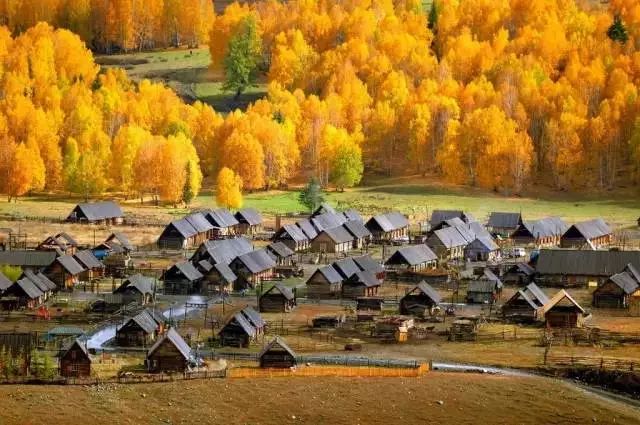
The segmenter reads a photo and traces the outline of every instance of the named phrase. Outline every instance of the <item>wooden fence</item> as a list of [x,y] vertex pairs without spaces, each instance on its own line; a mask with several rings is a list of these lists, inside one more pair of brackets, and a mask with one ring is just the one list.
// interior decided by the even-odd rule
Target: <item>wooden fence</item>
[[255,367],[253,368],[237,368],[229,369],[227,376],[231,378],[267,378],[290,377],[417,377],[423,375],[430,370],[428,364],[422,364],[417,368],[392,368],[370,367],[332,366],[313,366],[290,369],[263,369]]
[[604,357],[572,356],[548,356],[546,359],[546,365],[558,367],[574,367],[607,370],[634,371],[640,370],[640,360],[633,360],[616,358]]

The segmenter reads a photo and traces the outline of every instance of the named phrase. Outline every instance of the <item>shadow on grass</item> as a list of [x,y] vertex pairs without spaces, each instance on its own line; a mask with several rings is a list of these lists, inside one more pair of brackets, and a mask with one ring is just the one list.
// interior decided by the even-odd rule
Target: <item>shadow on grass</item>
[[245,110],[250,104],[266,96],[266,91],[257,91],[248,93],[242,94],[238,100],[234,100],[234,95],[230,93],[221,93],[213,95],[199,97],[198,100],[210,105],[218,112],[231,112],[237,109]]

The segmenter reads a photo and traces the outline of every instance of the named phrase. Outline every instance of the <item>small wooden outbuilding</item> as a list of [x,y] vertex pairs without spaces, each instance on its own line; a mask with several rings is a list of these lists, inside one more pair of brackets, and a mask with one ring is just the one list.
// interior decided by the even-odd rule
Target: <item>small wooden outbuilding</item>
[[153,373],[166,372],[181,372],[188,368],[189,363],[191,356],[191,349],[189,346],[174,328],[170,328],[151,348],[147,354],[146,363],[148,371]]
[[519,290],[502,306],[501,310],[503,318],[515,321],[531,322],[542,319],[542,310],[544,306],[549,300],[545,293],[534,283],[531,283],[524,288]]
[[640,287],[640,274],[632,264],[628,264],[622,272],[613,275],[593,292],[593,306],[600,308],[628,308],[630,298]]
[[292,250],[295,251],[303,251],[309,248],[310,241],[301,228],[294,224],[285,224],[277,231],[273,237],[273,242],[282,242]]
[[83,377],[91,375],[91,359],[85,343],[77,338],[69,345],[62,350],[60,357],[60,375],[64,377]]
[[535,269],[528,264],[523,262],[519,262],[506,269],[502,277],[503,282],[506,284],[510,284],[514,285],[521,286],[529,284],[532,280],[535,273]]
[[483,278],[483,279],[474,280],[469,283],[467,290],[466,301],[467,303],[490,304],[495,302],[498,297],[498,288],[495,281]]
[[100,223],[115,225],[123,224],[124,220],[124,214],[118,203],[111,201],[101,201],[103,202],[87,203],[82,203],[77,205],[72,211],[67,218],[67,221],[78,223]]
[[250,343],[257,337],[257,330],[249,321],[245,315],[238,311],[232,315],[221,329],[218,334],[219,341],[222,346],[233,346],[241,348],[249,347]]
[[163,278],[164,282],[164,290],[165,294],[188,294],[199,293],[201,288],[201,283],[204,277],[201,272],[196,269],[192,263],[185,261],[174,265],[166,271]]
[[283,369],[295,367],[297,363],[295,352],[289,347],[283,339],[276,335],[276,338],[269,343],[259,354],[259,363],[261,368],[276,368]]
[[127,321],[121,327],[116,330],[116,342],[119,347],[146,347],[152,344],[156,339],[158,335],[162,333],[165,319],[151,310],[144,310]]
[[307,297],[312,298],[334,298],[339,296],[341,292],[343,278],[337,270],[331,265],[326,265],[316,270],[309,278],[306,282],[307,293]]
[[582,327],[586,316],[586,312],[573,298],[569,293],[562,289],[545,304],[543,308],[546,326],[550,328],[567,328]]
[[328,228],[321,231],[318,234],[311,242],[311,252],[322,253],[347,253],[352,247],[353,241],[356,239],[342,226],[332,228]]
[[237,229],[237,233],[245,235],[254,235],[262,231],[263,219],[260,213],[256,209],[252,208],[243,208],[236,212],[234,216],[238,222]]
[[150,277],[144,276],[141,274],[136,274],[126,278],[119,287],[114,290],[114,294],[122,294],[123,303],[126,304],[133,302],[141,305],[145,305],[153,302],[155,291],[155,279]]
[[428,313],[441,302],[441,297],[437,291],[426,282],[422,281],[405,295],[400,301],[399,306],[400,310],[400,314],[404,315],[425,316],[425,313]]
[[278,282],[261,295],[259,301],[259,308],[260,312],[289,312],[295,308],[296,301],[294,292],[289,288],[279,283]]
[[374,273],[368,270],[366,271],[359,271],[343,281],[342,288],[342,297],[354,299],[360,297],[372,297],[376,295],[381,284]]

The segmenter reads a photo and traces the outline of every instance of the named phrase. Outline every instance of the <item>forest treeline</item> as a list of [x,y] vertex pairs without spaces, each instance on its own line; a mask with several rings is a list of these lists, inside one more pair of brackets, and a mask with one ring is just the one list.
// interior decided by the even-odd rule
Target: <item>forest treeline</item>
[[204,104],[185,105],[169,88],[146,81],[133,85],[122,71],[99,72],[91,53],[77,35],[41,23],[12,38],[8,28],[0,34],[0,168],[5,192],[17,197],[33,189],[61,189],[88,194],[114,189],[135,196],[149,194],[174,203],[198,193],[203,175],[221,175],[227,186],[252,190],[281,185],[300,175],[315,177],[322,183],[344,188],[358,183],[364,172],[396,174],[436,172],[450,181],[513,193],[533,182],[545,180],[559,189],[606,188],[637,178],[640,161],[640,101],[637,88],[640,75],[640,7],[635,0],[611,0],[608,10],[584,10],[572,0],[478,0],[438,1],[426,12],[420,0],[268,1],[247,5],[234,4],[212,19],[208,34],[213,66],[224,70],[228,91],[238,94],[261,78],[268,78],[268,95],[247,108],[223,116]]

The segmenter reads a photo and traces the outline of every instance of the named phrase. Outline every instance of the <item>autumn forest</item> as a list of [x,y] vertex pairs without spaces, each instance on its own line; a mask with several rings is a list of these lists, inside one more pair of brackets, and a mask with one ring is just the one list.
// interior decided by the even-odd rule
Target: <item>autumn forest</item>
[[[210,0],[0,0],[0,134],[0,191],[14,198],[38,190],[62,190],[88,196],[114,190],[131,197],[151,196],[168,203],[187,202],[201,190],[203,177],[210,176],[225,188],[226,204],[237,204],[235,192],[277,187],[314,177],[323,185],[341,188],[357,185],[364,174],[397,175],[430,173],[452,183],[477,186],[509,194],[519,193],[534,181],[560,190],[605,189],[640,179],[640,4],[635,0],[612,0],[606,5],[570,0],[438,0],[426,7],[422,0],[262,1],[246,5],[233,4],[216,16]],[[267,95],[243,109],[223,115],[202,102],[188,103],[160,82],[132,82],[124,69],[100,69],[93,54],[209,45],[213,69],[225,76],[224,87],[233,98],[257,83],[268,83]]]

